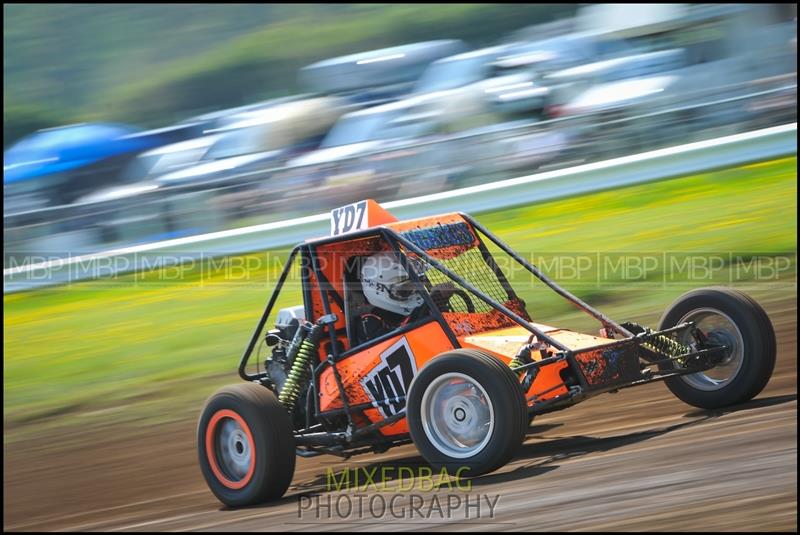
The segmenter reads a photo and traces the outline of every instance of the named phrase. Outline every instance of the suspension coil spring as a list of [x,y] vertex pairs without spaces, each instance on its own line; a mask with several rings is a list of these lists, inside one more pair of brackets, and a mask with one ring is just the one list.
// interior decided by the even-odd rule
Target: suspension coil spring
[[[310,326],[310,331],[301,344],[294,359],[293,359],[291,368],[284,385],[279,394],[279,401],[287,410],[291,414],[293,411],[298,398],[305,388],[309,375],[309,366],[317,349],[318,344],[323,327],[319,325]],[[309,328],[304,325],[299,328]]]
[[512,369],[518,368],[524,365],[525,363],[521,360],[516,357],[515,357],[509,362],[508,366]]
[[[538,347],[534,341],[530,341],[521,347],[514,358],[510,361],[508,365],[512,370],[523,366],[532,362],[531,352],[534,347]],[[522,371],[517,373],[523,373]]]
[[686,354],[690,352],[688,348],[669,337],[662,335],[656,335],[649,339],[645,344],[654,350],[662,354],[672,357],[678,357]]

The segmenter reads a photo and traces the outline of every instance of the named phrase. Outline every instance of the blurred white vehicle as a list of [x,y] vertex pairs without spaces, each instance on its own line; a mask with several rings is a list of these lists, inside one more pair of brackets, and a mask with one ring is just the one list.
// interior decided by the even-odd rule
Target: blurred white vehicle
[[592,41],[586,37],[565,36],[536,42],[518,41],[472,51],[441,59],[431,64],[415,86],[414,93],[418,95],[435,92],[462,90],[482,89],[485,98],[494,111],[504,115],[515,116],[540,117],[547,102],[549,90],[543,79],[543,75],[568,65],[572,65],[588,60]]
[[357,53],[316,62],[301,69],[298,76],[301,87],[315,93],[341,96],[363,105],[378,105],[401,97],[409,91],[412,86],[431,62],[466,50],[466,45],[461,41],[448,39],[421,42]]
[[313,198],[327,203],[347,201],[361,194],[383,199],[425,194],[443,190],[471,174],[489,174],[499,172],[498,165],[517,166],[525,162],[525,158],[513,158],[508,152],[525,145],[529,162],[552,157],[562,145],[557,135],[544,139],[528,139],[525,143],[519,134],[513,140],[498,134],[500,130],[531,121],[511,122],[493,107],[486,91],[508,83],[508,79],[495,78],[471,83],[461,87],[417,94],[397,102],[353,112],[342,117],[322,142],[319,149],[288,162],[290,180],[303,185],[303,189],[314,192]]
[[376,196],[379,187],[376,183],[376,177],[379,170],[373,162],[362,157],[374,152],[392,147],[404,139],[416,137],[423,133],[419,130],[402,125],[398,121],[427,98],[413,97],[402,100],[349,113],[341,117],[322,141],[318,149],[291,160],[286,165],[290,168],[286,179],[294,185],[298,191],[313,191],[316,198],[349,198],[351,192],[360,188],[368,188]]
[[188,118],[178,123],[178,125],[187,126],[192,126],[196,128],[196,136],[200,137],[210,130],[222,128],[236,121],[240,114],[262,110],[289,102],[311,98],[314,95],[306,94],[297,94],[288,96],[270,99],[246,105],[212,111]]
[[211,146],[219,139],[221,135],[208,135],[156,148],[139,155],[123,172],[123,181],[129,183],[149,181],[160,175],[166,174],[195,164],[205,156]]
[[[221,138],[221,134],[210,134],[209,132],[224,130],[267,109],[302,99],[303,95],[293,96],[267,100],[244,106],[216,111],[193,117],[180,122],[175,127],[191,127],[196,137],[182,141],[161,146],[142,153],[128,164],[121,172],[120,179],[124,184],[147,183],[153,181],[156,177],[195,165],[206,157],[209,150]],[[108,194],[104,191],[97,197],[104,197]]]
[[[126,184],[97,191],[78,200],[80,204],[114,202],[118,208],[111,213],[98,217],[95,223],[105,243],[114,243],[122,239],[159,239],[212,230],[223,224],[211,214],[227,213],[232,217],[244,216],[266,198],[255,193],[264,190],[268,192],[270,203],[275,201],[282,195],[279,187],[272,188],[271,177],[257,174],[282,164],[286,158],[306,148],[315,148],[321,138],[344,110],[338,98],[318,97],[309,99],[286,102],[266,108],[239,113],[226,119],[227,125],[204,137],[156,149],[139,162],[138,172],[132,168],[131,176],[139,178]],[[237,182],[222,189],[218,188],[220,182],[249,171],[254,172],[253,180]],[[161,192],[173,186],[181,187],[168,195]],[[197,206],[206,206],[208,210],[198,210]]]
[[339,99],[332,97],[319,97],[289,102],[260,110],[235,115],[227,126],[214,131],[214,140],[195,165],[159,176],[155,181],[166,186],[220,179],[242,173],[269,169],[278,166],[296,154],[316,148],[323,137],[344,111],[344,105]]
[[674,49],[662,51],[638,54],[595,62],[570,68],[552,73],[545,78],[554,95],[550,103],[555,109],[551,110],[552,115],[579,115],[630,106],[662,96],[673,86],[680,77],[679,69],[685,65],[683,50]]

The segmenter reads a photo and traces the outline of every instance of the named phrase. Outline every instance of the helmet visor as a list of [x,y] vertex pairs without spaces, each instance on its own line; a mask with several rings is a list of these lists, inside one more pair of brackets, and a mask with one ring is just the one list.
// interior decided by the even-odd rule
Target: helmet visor
[[416,286],[414,282],[410,280],[406,280],[406,281],[393,285],[390,290],[390,295],[394,298],[400,300],[406,300],[410,298],[416,291]]

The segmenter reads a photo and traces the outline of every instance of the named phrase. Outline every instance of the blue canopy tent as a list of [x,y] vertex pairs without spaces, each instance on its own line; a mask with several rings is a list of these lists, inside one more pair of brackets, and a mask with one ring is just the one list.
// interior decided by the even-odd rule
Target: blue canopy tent
[[4,152],[4,184],[34,179],[46,175],[63,172],[91,164],[108,157],[138,149],[141,144],[141,140],[130,141],[125,139],[126,135],[138,132],[139,129],[123,125],[109,124],[80,124],[39,131],[24,138]]
[[61,204],[69,202],[91,189],[114,183],[120,167],[131,158],[145,150],[184,139],[189,133],[187,127],[178,126],[149,131],[126,125],[109,123],[90,123],[65,126],[39,131],[24,138],[4,152],[4,197],[13,196],[17,191],[28,193],[35,191],[48,199],[46,204]]

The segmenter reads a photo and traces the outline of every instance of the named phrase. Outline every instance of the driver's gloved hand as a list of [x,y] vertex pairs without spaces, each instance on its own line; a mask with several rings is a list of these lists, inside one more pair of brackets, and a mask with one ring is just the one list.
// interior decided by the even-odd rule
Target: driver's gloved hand
[[407,322],[410,318],[387,311],[383,310],[379,312],[375,311],[362,314],[357,321],[357,338],[359,344],[367,342],[398,328]]
[[358,330],[357,337],[360,343],[364,343],[381,335],[388,331],[388,328],[382,318],[375,314],[367,313],[360,316],[358,323]]

